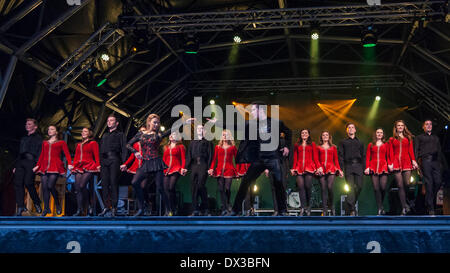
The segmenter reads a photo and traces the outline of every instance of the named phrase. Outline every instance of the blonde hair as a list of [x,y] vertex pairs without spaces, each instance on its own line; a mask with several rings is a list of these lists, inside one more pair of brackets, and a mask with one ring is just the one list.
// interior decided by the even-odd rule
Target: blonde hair
[[224,140],[221,138],[218,144],[219,146],[223,146],[224,142],[225,141],[227,141],[229,145],[235,146],[233,145],[235,145],[233,137],[230,130],[227,129],[223,130],[224,133],[225,131],[229,139],[227,140]]

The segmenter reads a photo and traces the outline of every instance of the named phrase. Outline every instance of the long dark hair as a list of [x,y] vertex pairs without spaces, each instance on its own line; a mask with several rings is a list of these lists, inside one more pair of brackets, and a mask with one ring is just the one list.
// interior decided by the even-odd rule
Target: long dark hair
[[308,137],[306,143],[307,145],[311,145],[312,144],[312,140],[310,130],[306,128],[304,128],[300,130],[300,135],[298,139],[297,145],[302,145],[303,141],[301,137],[301,133],[306,130],[307,131],[309,136]]
[[372,138],[373,142],[372,140],[373,145],[376,145],[377,139],[376,135],[376,131],[381,130],[383,131],[383,138],[380,140],[384,143],[386,142],[385,137],[386,137],[383,128],[380,127],[376,129],[373,134]]
[[60,128],[58,126],[54,125],[49,125],[47,128],[47,140],[51,139],[50,138],[48,135],[48,128],[51,127],[55,127],[57,134],[56,133],[56,138],[58,141],[62,139],[62,135],[60,131]]

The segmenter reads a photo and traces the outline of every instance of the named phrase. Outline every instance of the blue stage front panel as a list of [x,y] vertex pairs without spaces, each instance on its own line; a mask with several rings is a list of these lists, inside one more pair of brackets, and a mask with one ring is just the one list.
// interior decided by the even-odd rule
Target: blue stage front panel
[[154,253],[367,253],[371,252],[392,253],[450,253],[450,216],[386,217],[377,217],[372,217],[151,217],[139,219],[134,218],[75,218],[71,217],[57,218],[26,217],[16,218],[0,217],[0,253],[66,253],[70,252],[93,253],[127,253],[131,252]]

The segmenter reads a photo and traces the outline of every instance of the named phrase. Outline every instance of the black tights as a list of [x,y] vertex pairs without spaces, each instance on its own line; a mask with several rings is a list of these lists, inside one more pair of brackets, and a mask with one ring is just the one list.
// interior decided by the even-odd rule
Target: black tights
[[161,195],[162,199],[162,207],[167,206],[168,202],[168,198],[164,192],[163,179],[164,174],[162,170],[158,171],[150,172],[146,172],[141,169],[138,169],[131,182],[136,194],[138,201],[138,205],[139,209],[144,209],[144,190],[148,181],[148,177],[153,174],[155,179],[157,192]]
[[75,176],[75,184],[74,184],[77,202],[77,208],[78,210],[82,210],[86,201],[89,200],[89,190],[87,189],[87,185],[91,179],[93,174],[88,172],[84,172],[86,173],[77,173]]
[[334,209],[333,196],[333,186],[335,178],[335,174],[327,174],[320,177],[320,182],[322,190],[322,199],[323,211],[324,217],[327,213],[328,207],[328,204],[330,204],[332,209]]
[[176,207],[176,183],[178,180],[180,176],[181,175],[177,172],[166,176],[164,176],[163,186],[164,184],[164,191],[169,200],[169,210],[170,212],[174,212]]
[[385,196],[387,185],[387,174],[384,174],[376,175],[375,174],[371,176],[373,184],[378,210],[382,210],[383,208],[383,201]]
[[228,178],[220,177],[217,180],[220,193],[222,206],[222,210],[228,210],[230,206],[231,186],[232,182],[232,178]]
[[398,188],[398,192],[401,204],[403,209],[407,207],[407,204],[406,199],[408,190],[408,186],[411,176],[411,171],[398,171],[393,174],[397,183]]
[[297,185],[297,187],[299,191],[301,206],[303,208],[308,208],[310,205],[311,194],[312,184],[312,178],[313,178],[312,174],[304,174],[302,175],[298,175],[296,179]]
[[50,197],[50,193],[51,193],[54,199],[56,207],[60,207],[59,201],[58,194],[55,187],[57,179],[59,175],[60,174],[46,174],[41,177],[41,185],[43,190],[44,206],[45,210],[50,210],[50,204],[49,206]]

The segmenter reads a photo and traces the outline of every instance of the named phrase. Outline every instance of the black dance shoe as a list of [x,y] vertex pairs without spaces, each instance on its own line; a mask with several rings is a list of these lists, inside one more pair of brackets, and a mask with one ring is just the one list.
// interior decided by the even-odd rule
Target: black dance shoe
[[101,213],[98,214],[98,216],[105,217],[106,214],[110,211],[109,208],[104,208]]
[[306,216],[311,216],[311,207],[307,207],[306,212]]
[[56,205],[56,213],[57,215],[61,215],[62,214],[62,210],[61,205],[57,204],[59,205]]
[[19,207],[17,211],[16,216],[22,216],[23,211],[24,212],[27,212],[27,209],[24,207]]
[[47,208],[45,208],[42,213],[41,216],[46,216],[47,214],[51,214],[51,210]]
[[272,215],[270,216],[278,216],[279,215],[278,211],[274,211]]
[[226,210],[222,210],[221,216],[224,216],[228,214],[230,212]]
[[77,209],[76,213],[73,215],[71,216],[81,216],[82,212],[82,210],[81,209]]
[[233,210],[229,211],[225,216],[238,216],[238,213],[237,213]]
[[199,216],[200,214],[198,210],[194,210],[189,216]]
[[36,211],[38,214],[42,213],[42,209],[40,205],[41,204],[35,203],[34,206],[36,210]]
[[305,209],[304,208],[300,208],[300,210],[298,216],[304,216],[305,212]]
[[94,212],[93,208],[89,207],[88,210],[88,214],[86,215],[90,216],[94,216]]
[[132,216],[134,217],[143,216],[144,215],[144,211],[141,209],[140,209]]
[[111,216],[114,217],[118,216],[117,215],[117,208],[112,208],[111,212]]

